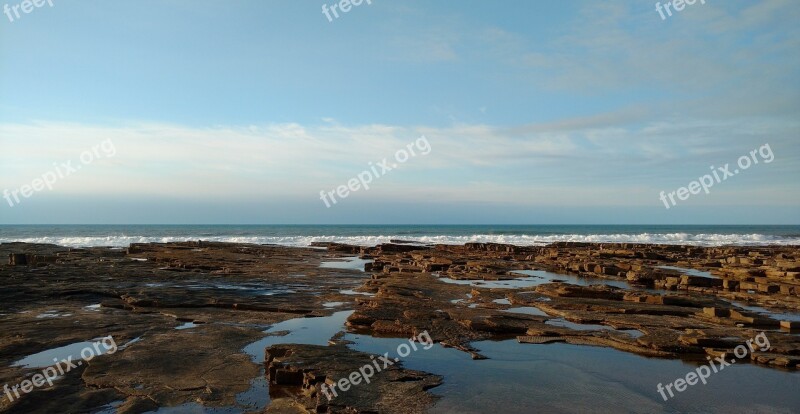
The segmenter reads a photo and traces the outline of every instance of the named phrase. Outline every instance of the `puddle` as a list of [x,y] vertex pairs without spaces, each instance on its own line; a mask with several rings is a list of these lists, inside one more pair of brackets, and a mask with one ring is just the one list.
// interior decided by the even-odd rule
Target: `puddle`
[[376,296],[375,294],[366,292],[360,292],[350,289],[346,289],[348,290],[340,290],[339,293],[347,295],[359,295],[372,297]]
[[135,338],[119,347],[119,350],[123,350],[136,343],[141,341],[142,339],[141,335],[140,337]]
[[265,333],[269,334],[284,331],[291,331],[286,336],[268,336],[244,348],[244,352],[250,355],[255,363],[263,364],[265,348],[277,344],[288,344],[328,345],[328,340],[336,334],[344,329],[345,320],[355,311],[350,310],[337,312],[327,317],[305,318],[297,318],[278,323],[270,327]]
[[198,326],[200,326],[199,325],[193,322],[187,322],[173,329],[180,330],[185,330],[194,328]]
[[[275,324],[264,332],[268,334],[289,331],[288,335],[278,336],[268,336],[245,347],[243,351],[251,357],[253,361],[263,367],[265,357],[265,349],[270,346],[280,344],[328,345],[328,341],[336,334],[345,329],[344,325],[347,319],[354,311],[350,310],[337,312],[328,317],[306,318],[296,318]],[[245,407],[249,410],[263,411],[270,402],[269,387],[265,377],[265,372],[262,368],[258,377],[251,381],[251,389],[236,396],[237,404]]]
[[[429,412],[434,413],[472,413],[497,411],[497,401],[504,401],[504,412],[554,412],[573,413],[596,412],[645,412],[652,413],[697,412],[723,413],[763,411],[764,407],[775,407],[775,411],[790,412],[800,405],[800,395],[795,391],[800,374],[769,369],[747,364],[731,367],[726,374],[714,375],[704,387],[689,387],[678,397],[664,403],[656,389],[657,384],[670,382],[683,377],[698,366],[676,360],[651,359],[608,348],[564,344],[534,345],[520,344],[515,340],[473,342],[473,346],[490,359],[473,361],[468,354],[438,345],[428,350],[421,349],[402,359],[404,367],[444,376],[444,384],[429,391],[442,397]],[[267,337],[244,349],[258,363],[262,363],[265,346],[282,343],[301,343],[325,345],[331,336],[344,329],[343,323],[352,312],[347,310],[324,318],[298,318],[274,325],[267,332],[292,331],[287,336]],[[408,339],[402,338],[374,338],[369,336],[349,333],[343,339],[353,341],[349,348],[375,355],[391,352]],[[268,389],[264,376],[260,374],[259,381],[253,381],[253,388],[237,397],[237,402],[262,410],[269,404]],[[159,412],[194,412],[187,410]]]
[[[581,413],[594,412],[668,413],[683,412],[725,413],[734,412],[765,412],[766,407],[775,407],[770,412],[795,412],[800,403],[797,386],[800,375],[746,364],[734,366],[725,373],[713,374],[706,385],[691,386],[665,403],[655,388],[658,383],[666,384],[684,376],[698,367],[678,360],[651,359],[609,348],[580,346],[565,344],[535,345],[519,344],[514,340],[473,342],[473,346],[490,359],[475,361],[465,353],[439,346],[414,352],[402,360],[404,367],[444,376],[444,384],[428,391],[442,397],[429,412],[434,413],[535,412]],[[350,348],[378,355],[395,349],[406,339],[373,338],[368,336],[349,334],[344,338],[355,342]],[[502,401],[502,410],[497,404]]]
[[578,331],[585,331],[608,330],[614,331],[615,329],[606,325],[592,324],[580,324],[568,321],[562,318],[557,318],[546,321],[545,324],[554,326],[563,327]]
[[347,303],[345,302],[326,302],[322,305],[326,308],[332,308],[341,306]]
[[532,287],[545,283],[541,278],[521,278],[506,280],[457,280],[444,277],[440,277],[438,280],[445,283],[459,285],[486,288],[495,288],[514,289]]
[[117,407],[121,406],[124,402],[124,400],[119,400],[105,405],[98,408],[92,411],[93,414],[117,414]]
[[[471,293],[468,293],[465,295],[467,299],[456,299],[450,300],[450,303],[455,304],[457,304],[465,302],[467,300],[471,300],[473,297]],[[474,305],[469,306],[472,307],[474,307]]]
[[146,262],[149,260],[145,258],[130,258],[130,260],[140,262]]
[[546,321],[545,324],[553,326],[563,327],[578,331],[593,331],[602,330],[619,332],[624,333],[634,338],[638,338],[644,335],[644,333],[635,329],[616,329],[609,326],[597,324],[582,324],[574,323],[562,318],[557,318]]
[[72,314],[70,313],[65,313],[61,314],[57,312],[60,312],[56,310],[50,310],[36,316],[37,319],[51,318],[66,317],[72,316]]
[[631,285],[624,281],[618,280],[612,280],[600,278],[584,277],[574,275],[560,274],[545,271],[535,270],[522,270],[513,272],[542,278],[543,280],[540,284],[550,283],[558,281],[580,286],[604,285],[627,289],[631,289]]
[[658,266],[657,268],[677,271],[687,275],[716,279],[719,278],[706,271],[702,271],[694,269],[684,268],[672,266]]
[[320,264],[320,268],[340,269],[349,270],[358,270],[364,272],[365,265],[374,261],[370,259],[362,259],[356,256],[357,257],[346,257],[341,259],[344,261],[325,261]]
[[210,284],[198,283],[182,286],[175,286],[196,290],[208,289],[211,290],[213,289],[227,291],[239,291],[258,296],[266,296],[283,295],[296,293],[300,290],[306,290],[308,285],[301,284],[279,285],[271,285],[252,283],[233,284],[229,283],[212,283]]
[[582,286],[601,285],[611,286],[628,289],[633,287],[626,282],[597,278],[589,278],[570,275],[558,274],[550,272],[538,270],[521,270],[510,272],[529,276],[507,280],[456,280],[445,277],[440,277],[439,280],[446,283],[485,288],[494,288],[517,289],[534,287],[548,283],[561,282]]
[[492,301],[494,303],[504,305],[511,305],[511,302],[507,299],[496,299]]
[[[82,365],[82,351],[89,349],[93,357],[108,353],[109,351],[102,341],[96,340],[75,343],[68,345],[43,351],[26,357],[13,363],[11,367],[36,368],[46,368],[52,366],[56,363],[71,357],[76,365]],[[89,350],[84,354],[89,355]]]
[[736,301],[732,301],[726,300],[728,302],[737,307],[766,316],[776,320],[785,321],[789,321],[800,322],[800,314],[796,313],[783,313],[771,311],[765,308],[758,306],[749,305],[745,303]]
[[514,308],[510,308],[503,311],[513,313],[548,317],[546,313],[535,307],[518,307]]
[[634,338],[638,338],[644,335],[644,332],[634,329],[622,329],[616,331],[625,333]]
[[88,305],[83,308],[84,310],[93,311],[100,311],[101,305],[102,304],[91,304],[93,305]]

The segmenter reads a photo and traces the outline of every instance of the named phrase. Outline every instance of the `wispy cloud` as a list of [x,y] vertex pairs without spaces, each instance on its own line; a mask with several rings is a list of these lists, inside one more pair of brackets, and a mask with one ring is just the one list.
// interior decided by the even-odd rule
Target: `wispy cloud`
[[[540,125],[527,125],[514,128],[461,124],[445,127],[374,125],[347,126],[332,120],[318,125],[278,124],[197,128],[165,124],[143,124],[104,126],[42,122],[33,124],[0,124],[1,187],[13,188],[39,175],[53,163],[77,158],[80,152],[105,139],[112,139],[117,149],[116,157],[101,161],[58,186],[56,192],[68,194],[136,194],[141,195],[231,197],[302,197],[332,186],[401,149],[421,135],[425,135],[434,149],[429,156],[404,165],[405,174],[395,174],[364,197],[410,197],[422,193],[460,194],[459,199],[491,201],[522,200],[537,205],[554,202],[585,203],[584,197],[567,197],[563,194],[593,195],[590,202],[601,205],[628,202],[614,195],[657,188],[675,177],[685,180],[701,173],[713,162],[731,161],[754,146],[768,141],[775,149],[779,161],[774,164],[781,173],[796,173],[800,153],[794,143],[800,124],[750,120],[726,122],[673,119],[668,122],[643,122],[631,124],[609,122],[615,119],[628,119],[628,114],[571,119]],[[519,197],[520,191],[535,190],[538,197]],[[775,186],[788,181],[776,173]],[[695,166],[696,170],[687,172],[686,166]]]

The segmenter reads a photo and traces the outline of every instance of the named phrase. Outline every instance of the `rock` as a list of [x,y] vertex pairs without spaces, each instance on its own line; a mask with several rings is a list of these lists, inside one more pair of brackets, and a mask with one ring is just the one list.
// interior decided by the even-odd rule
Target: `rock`
[[[487,243],[427,246],[390,244],[369,248],[325,243],[340,256],[356,254],[374,259],[370,275],[319,268],[332,254],[327,250],[196,241],[192,242],[132,245],[127,251],[104,248],[68,249],[50,245],[0,244],[0,254],[21,254],[27,265],[1,266],[6,288],[0,290],[0,300],[10,308],[31,311],[6,315],[0,321],[4,358],[13,361],[42,350],[112,333],[122,341],[144,338],[111,358],[97,358],[85,370],[66,377],[47,390],[47,398],[26,399],[12,412],[94,412],[104,404],[125,400],[121,410],[144,412],[194,401],[206,408],[230,406],[256,376],[259,368],[240,349],[264,336],[262,327],[292,318],[330,315],[334,310],[322,305],[328,302],[343,302],[336,309],[355,309],[346,324],[364,334],[409,337],[426,330],[438,344],[465,352],[475,359],[486,358],[470,345],[476,341],[515,338],[522,344],[561,342],[578,345],[610,347],[621,351],[662,358],[702,359],[706,354],[725,354],[764,328],[778,328],[782,323],[731,305],[731,300],[793,314],[800,308],[800,288],[795,270],[800,250],[794,246],[722,247],[663,246],[621,243],[558,243],[545,246],[513,246]],[[385,412],[399,406],[407,412],[423,412],[435,398],[424,390],[439,383],[426,373],[391,369],[378,392],[354,387],[329,403],[319,398],[322,383],[332,384],[339,371],[364,361],[334,338],[330,347],[289,346],[292,356],[273,347],[270,374],[272,403],[265,412]],[[797,369],[800,337],[773,330],[769,332],[771,351],[755,353],[751,362],[774,368]],[[488,288],[486,283],[452,284],[442,280],[509,280],[529,277],[515,271],[540,270],[565,275],[561,281],[518,289]],[[693,278],[658,267],[673,266],[696,269],[714,268],[720,278]],[[508,299],[515,307],[536,307],[547,316],[512,314],[497,299]],[[35,319],[35,315],[52,308],[72,317]],[[183,321],[209,322],[189,330],[174,330]],[[19,371],[7,364],[0,374],[15,379]],[[563,283],[578,276],[593,286]],[[579,326],[549,321],[556,318],[578,324],[603,326]],[[102,303],[100,310],[85,310],[84,305]],[[371,295],[345,295],[346,289]],[[32,270],[32,262],[47,266]],[[603,286],[604,281],[624,288]],[[673,293],[653,289],[679,289]]]
[[698,276],[684,275],[681,277],[680,284],[687,286],[712,287],[723,287],[723,280]]
[[566,339],[562,337],[552,336],[518,336],[517,339],[519,343],[536,344],[546,344],[560,342],[566,342]]
[[712,308],[705,308],[703,309],[703,313],[708,316],[714,317],[727,318],[731,316],[731,312],[730,309],[723,309],[711,307]]
[[24,266],[28,264],[27,257],[25,254],[11,253],[9,255],[9,265],[16,266]]
[[738,290],[740,285],[740,283],[739,282],[734,280],[724,279],[723,282],[723,288],[727,290]]
[[[382,362],[376,364],[371,355],[349,349],[343,343],[330,346],[298,345],[274,345],[266,349],[265,356],[269,382],[275,386],[286,386],[284,394],[298,406],[312,412],[353,413],[375,413],[379,412],[404,414],[423,413],[437,400],[428,390],[442,384],[442,377],[403,368],[400,362],[387,366]],[[367,384],[363,375],[369,375]]]

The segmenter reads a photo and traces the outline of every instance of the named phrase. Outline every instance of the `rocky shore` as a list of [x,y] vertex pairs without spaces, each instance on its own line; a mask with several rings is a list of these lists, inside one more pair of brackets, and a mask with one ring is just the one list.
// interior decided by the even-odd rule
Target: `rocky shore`
[[[704,247],[622,244],[558,243],[536,248],[494,244],[430,245],[400,241],[369,248],[328,243],[305,248],[200,242],[131,245],[128,249],[102,248],[81,249],[17,243],[0,244],[0,256],[9,258],[0,268],[0,331],[0,383],[14,385],[42,368],[14,364],[26,357],[111,334],[120,351],[88,361],[54,383],[11,400],[5,395],[0,404],[1,412],[94,412],[145,413],[165,407],[214,407],[224,412],[422,413],[436,404],[435,388],[446,380],[434,372],[406,369],[400,361],[370,383],[328,399],[320,391],[369,361],[370,355],[350,348],[344,331],[379,337],[411,338],[426,330],[437,344],[465,352],[474,359],[487,358],[472,343],[489,339],[515,339],[522,348],[557,343],[602,347],[655,358],[704,361],[709,357],[730,356],[735,347],[763,332],[769,337],[771,349],[749,352],[748,362],[771,369],[798,370],[800,359],[800,247]],[[338,334],[322,339],[330,344],[276,343],[251,354],[244,351],[266,337],[279,337],[289,332],[265,332],[279,322],[328,317],[343,310],[352,310]],[[369,260],[363,269],[320,265],[354,256]]]
[[[746,309],[753,306],[769,308],[778,313],[797,313],[800,308],[800,262],[797,248],[708,248],[650,245],[557,243],[546,247],[532,248],[490,244],[420,247],[390,245],[364,249],[360,253],[376,259],[368,268],[375,274],[365,287],[375,292],[377,297],[361,300],[348,324],[381,333],[406,334],[426,329],[437,334],[436,340],[469,351],[469,342],[497,335],[517,335],[520,342],[537,343],[560,341],[578,344],[602,345],[650,356],[694,358],[724,353],[762,330],[775,331],[773,349],[768,353],[753,353],[753,363],[789,368],[800,368],[800,342],[795,334],[800,325],[796,320],[779,320]],[[528,289],[482,288],[494,281],[520,278],[523,274],[514,272],[537,270],[578,277],[583,286],[556,279],[540,284],[533,280]],[[600,324],[614,329],[577,330],[546,324],[554,318],[580,324]],[[536,307],[546,315],[510,315],[501,311],[513,306]],[[462,285],[441,284],[442,279],[479,282]],[[349,246],[331,246],[332,249],[351,250]],[[466,298],[455,305],[450,300],[457,297]],[[642,333],[632,335],[626,331],[634,330]]]

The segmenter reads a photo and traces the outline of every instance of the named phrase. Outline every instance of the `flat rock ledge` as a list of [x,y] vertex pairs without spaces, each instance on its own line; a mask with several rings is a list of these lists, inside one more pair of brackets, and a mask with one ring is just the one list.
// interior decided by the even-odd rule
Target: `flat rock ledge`
[[347,391],[336,390],[336,395],[327,390],[332,399],[328,399],[322,389],[324,383],[329,387],[367,365],[373,365],[372,355],[347,348],[344,344],[325,346],[289,344],[271,346],[266,349],[265,358],[272,402],[267,413],[386,413],[407,414],[422,413],[436,401],[436,397],[426,391],[443,383],[442,377],[419,371],[405,369],[397,363],[374,374],[368,384],[362,381],[357,385],[351,385]]

